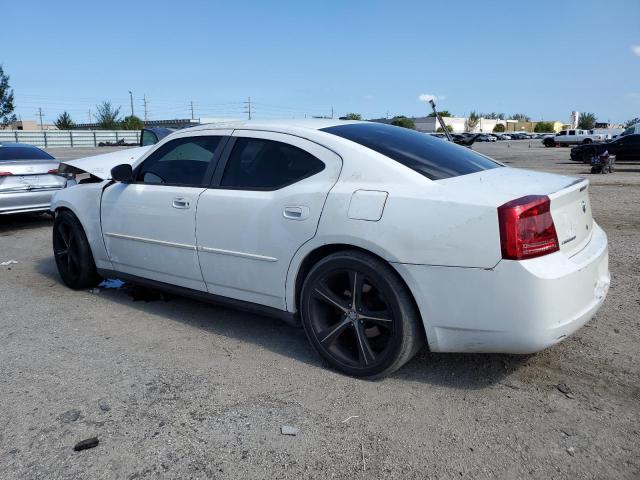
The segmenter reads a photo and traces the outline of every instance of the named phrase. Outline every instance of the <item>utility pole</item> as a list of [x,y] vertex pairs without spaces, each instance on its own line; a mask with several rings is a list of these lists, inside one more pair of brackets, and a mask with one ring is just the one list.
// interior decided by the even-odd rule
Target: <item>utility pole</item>
[[129,91],[130,97],[131,112],[131,116],[134,116],[134,111],[133,100],[132,91]]
[[389,112],[387,109],[386,114],[386,119],[390,118],[389,117]]
[[44,130],[43,125],[43,119],[42,121],[44,114],[43,115],[42,111],[41,107],[39,107],[37,116],[39,116],[40,120],[40,124],[41,130]]
[[331,110],[331,117],[333,120],[334,116],[334,108],[332,105]]
[[91,110],[90,108],[88,111],[88,123],[92,123],[92,119]]
[[247,101],[243,102],[245,105],[246,110],[243,112],[248,114],[248,119],[251,120],[252,118],[252,112],[251,97],[249,96]]
[[193,101],[190,102],[191,115],[191,119],[194,120],[195,116],[194,115],[194,108]]
[[146,94],[143,95],[144,114],[144,120],[145,122],[148,121],[148,116],[147,103]]

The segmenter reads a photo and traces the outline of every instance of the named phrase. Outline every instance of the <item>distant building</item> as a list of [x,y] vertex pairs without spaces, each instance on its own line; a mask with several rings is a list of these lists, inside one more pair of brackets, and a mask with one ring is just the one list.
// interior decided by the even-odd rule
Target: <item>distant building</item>
[[54,124],[47,123],[43,123],[41,128],[40,122],[33,120],[19,120],[14,122],[10,122],[6,129],[11,130],[23,130],[27,131],[42,130],[59,130]]
[[[202,124],[221,123],[239,121],[237,118],[228,118],[202,117],[198,119],[177,119],[155,120],[142,121],[145,127],[160,127],[178,129],[186,128]],[[82,130],[96,130],[100,129],[99,123],[84,123],[82,124],[76,124],[73,129]]]
[[[441,127],[436,117],[426,116],[428,117],[408,117],[414,121],[417,131],[428,133],[436,133]],[[483,132],[487,133],[491,133],[497,124],[505,124],[505,120],[480,118],[477,125],[472,131],[479,133]],[[466,131],[467,118],[463,117],[443,117],[443,121],[446,126],[451,126],[453,133],[461,133]],[[374,122],[390,124],[393,119],[381,118],[368,120]]]

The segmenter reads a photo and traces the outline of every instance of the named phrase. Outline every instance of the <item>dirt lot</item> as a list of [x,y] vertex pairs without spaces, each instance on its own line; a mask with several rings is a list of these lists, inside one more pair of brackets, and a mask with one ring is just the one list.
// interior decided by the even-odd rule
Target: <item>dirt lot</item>
[[[609,234],[612,286],[607,301],[596,317],[573,337],[548,350],[532,356],[434,354],[424,351],[391,378],[376,382],[355,380],[328,370],[307,342],[302,331],[273,320],[183,299],[134,301],[126,291],[74,292],[61,285],[50,250],[51,219],[33,215],[0,218],[0,261],[17,260],[18,264],[0,267],[0,478],[296,478],[640,478],[640,328],[640,164],[618,164],[617,174],[589,176],[588,167],[568,161],[568,149],[544,149],[535,141],[512,141],[473,147],[515,166],[590,177],[594,216]],[[91,450],[73,452],[74,443],[96,435],[101,443]],[[300,429],[297,436],[281,436],[280,427],[288,425]],[[79,152],[59,149],[53,153],[64,159]],[[556,385],[567,384],[566,395]]]

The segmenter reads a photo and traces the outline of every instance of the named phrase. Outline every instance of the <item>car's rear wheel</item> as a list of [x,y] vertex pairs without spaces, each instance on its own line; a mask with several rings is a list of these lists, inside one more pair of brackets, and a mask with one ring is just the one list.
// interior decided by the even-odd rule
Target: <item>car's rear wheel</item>
[[582,143],[585,144],[590,144],[592,143],[592,139],[588,138],[586,139],[584,139]]
[[397,274],[389,265],[375,257],[359,251],[346,251],[333,254],[318,262],[309,272],[303,286],[301,296],[301,313],[303,326],[312,345],[334,368],[353,376],[376,378],[386,375],[398,369],[414,355],[424,343],[424,335],[417,308],[407,288]]
[[53,247],[56,264],[60,275],[67,286],[73,289],[80,289],[94,287],[102,280],[97,273],[95,264],[89,244],[84,231],[78,219],[72,212],[64,210],[56,215],[53,228]]

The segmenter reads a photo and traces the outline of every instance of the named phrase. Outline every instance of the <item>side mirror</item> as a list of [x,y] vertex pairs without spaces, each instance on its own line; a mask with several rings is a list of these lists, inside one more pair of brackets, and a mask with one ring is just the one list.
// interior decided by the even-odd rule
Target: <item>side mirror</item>
[[112,179],[118,182],[125,183],[133,183],[134,179],[133,176],[133,172],[132,168],[130,164],[123,164],[115,166],[111,170],[111,175]]

